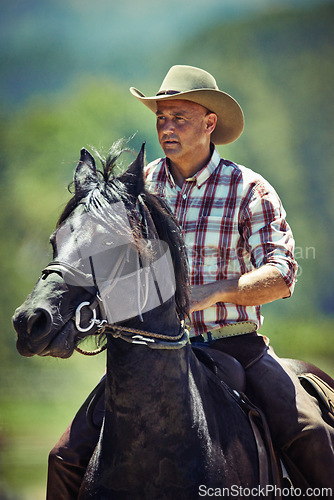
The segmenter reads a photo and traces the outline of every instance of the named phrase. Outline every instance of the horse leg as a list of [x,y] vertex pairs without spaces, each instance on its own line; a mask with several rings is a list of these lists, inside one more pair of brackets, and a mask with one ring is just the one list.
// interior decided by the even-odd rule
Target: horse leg
[[334,429],[323,421],[320,408],[316,400],[305,391],[301,385],[298,378],[275,354],[270,348],[265,355],[246,370],[247,382],[247,393],[253,402],[265,413],[272,435],[274,443],[287,459],[285,464],[292,479],[300,478],[294,485],[304,489],[308,487],[331,487],[334,492],[334,478],[330,472],[334,469],[334,452],[332,442]]
[[[70,425],[50,453],[49,458],[46,500],[72,500],[77,499],[86,469],[93,453],[99,438],[100,430],[104,416],[104,394],[97,390],[105,383],[103,379],[88,397],[81,407]],[[90,406],[93,396],[98,392],[95,403],[94,418],[94,427],[87,419],[87,410]]]

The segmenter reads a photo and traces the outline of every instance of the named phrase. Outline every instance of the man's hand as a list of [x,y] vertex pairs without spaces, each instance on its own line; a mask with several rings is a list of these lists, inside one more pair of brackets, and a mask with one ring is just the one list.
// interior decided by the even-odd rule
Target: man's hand
[[214,282],[202,285],[192,286],[191,288],[190,309],[190,313],[198,310],[203,310],[213,305],[217,302],[219,302],[218,293],[219,287],[220,282]]
[[289,297],[290,293],[289,289],[278,269],[271,265],[265,265],[257,269],[245,274],[237,279],[217,281],[203,285],[193,286],[191,290],[191,301],[190,312],[206,309],[218,302],[232,303],[245,306],[252,306],[261,305],[282,298]]

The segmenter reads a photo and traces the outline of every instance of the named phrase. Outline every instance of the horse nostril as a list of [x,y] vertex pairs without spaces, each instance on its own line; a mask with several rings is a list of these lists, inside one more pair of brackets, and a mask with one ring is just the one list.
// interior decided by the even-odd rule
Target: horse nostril
[[52,325],[52,316],[47,310],[39,308],[35,310],[33,314],[29,318],[27,324],[27,333],[34,335],[38,334],[41,335],[46,335],[50,332]]

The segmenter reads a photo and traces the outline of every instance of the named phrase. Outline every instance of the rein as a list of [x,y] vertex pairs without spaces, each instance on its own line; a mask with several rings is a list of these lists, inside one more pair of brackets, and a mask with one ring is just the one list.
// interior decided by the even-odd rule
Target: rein
[[[189,331],[185,324],[185,320],[181,320],[180,325],[179,334],[175,336],[166,335],[123,326],[108,324],[107,322],[98,328],[100,337],[105,333],[111,334],[113,338],[119,338],[131,344],[144,345],[152,349],[180,349],[189,343]],[[75,349],[78,353],[88,356],[92,356],[102,353],[107,347],[106,343],[105,345],[97,348],[96,350],[90,351],[85,350],[77,346]]]
[[177,336],[166,335],[128,327],[108,324],[103,327],[105,333],[110,333],[115,338],[120,338],[125,341],[134,344],[145,345],[153,349],[178,349],[184,347],[189,341],[189,332],[184,320],[181,320],[180,324],[179,333]]
[[[145,345],[152,349],[180,349],[189,343],[189,333],[188,329],[185,325],[184,320],[182,320],[180,326],[180,333],[176,336],[171,336],[122,326],[106,324],[102,326],[102,331],[99,332],[101,336],[103,333],[110,334],[115,338],[119,338],[129,343],[141,345]],[[75,350],[79,353],[86,356],[92,356],[97,355],[104,351],[107,347],[106,344],[92,351],[85,350],[77,346]]]

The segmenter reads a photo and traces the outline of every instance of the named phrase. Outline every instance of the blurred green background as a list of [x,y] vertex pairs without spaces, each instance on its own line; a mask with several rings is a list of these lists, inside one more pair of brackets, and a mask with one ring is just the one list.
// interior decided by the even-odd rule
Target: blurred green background
[[258,171],[274,185],[282,200],[295,235],[299,274],[294,297],[264,306],[265,321],[262,332],[269,337],[278,355],[309,360],[334,375],[334,284],[333,248],[334,150],[333,132],[334,44],[334,8],[330,1],[218,0],[169,1],[168,5],[151,0],[96,1],[77,0],[21,1],[1,2],[0,35],[0,228],[0,259],[1,273],[0,324],[1,340],[0,365],[0,499],[39,500],[45,498],[47,454],[85,397],[98,381],[104,370],[105,358],[85,359],[76,354],[69,360],[21,358],[16,351],[11,316],[31,290],[42,268],[51,259],[48,238],[69,195],[67,189],[82,147],[106,150],[119,138],[134,136],[129,143],[137,151],[143,141],[147,141],[147,161],[161,155],[155,132],[155,116],[129,94],[128,89],[132,84],[148,95],[155,94],[170,65],[188,64],[202,67],[215,75],[219,86],[239,100],[245,114],[245,131],[237,143],[219,148],[222,156]]

